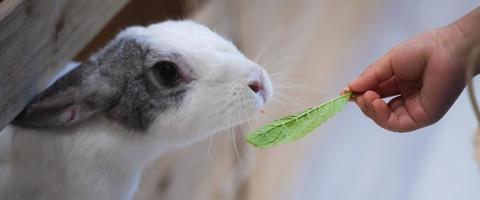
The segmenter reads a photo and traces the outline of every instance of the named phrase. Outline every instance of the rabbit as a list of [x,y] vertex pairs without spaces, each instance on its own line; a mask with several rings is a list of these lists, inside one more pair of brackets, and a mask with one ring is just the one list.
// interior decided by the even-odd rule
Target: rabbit
[[263,68],[246,57],[231,43],[204,26],[189,20],[167,21],[146,26],[133,26],[122,31],[108,44],[88,60],[61,77],[36,97],[0,134],[0,199],[22,199],[47,200],[58,199],[81,200],[124,200],[131,199],[138,186],[141,173],[149,163],[168,151],[194,143],[221,131],[243,123],[254,114],[271,98],[273,91],[271,80]]

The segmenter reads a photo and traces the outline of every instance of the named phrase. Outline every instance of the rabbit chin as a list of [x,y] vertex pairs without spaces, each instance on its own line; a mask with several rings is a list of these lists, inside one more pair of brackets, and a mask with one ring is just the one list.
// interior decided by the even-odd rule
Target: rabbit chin
[[156,142],[158,147],[162,148],[157,151],[165,152],[171,149],[179,148],[199,141],[215,134],[247,122],[249,118],[255,114],[263,104],[257,100],[258,97],[252,96],[247,100],[240,102],[235,106],[227,102],[223,103],[227,105],[220,104],[207,106],[195,106],[196,110],[186,110],[191,106],[182,106],[177,110],[162,114],[155,119],[155,121],[147,131],[146,137],[150,138],[152,142]]

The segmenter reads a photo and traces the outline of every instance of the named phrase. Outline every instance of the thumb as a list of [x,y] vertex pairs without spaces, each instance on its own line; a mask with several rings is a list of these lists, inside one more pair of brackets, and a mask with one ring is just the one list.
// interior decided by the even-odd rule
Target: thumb
[[356,79],[352,81],[348,84],[348,89],[355,93],[363,93],[369,90],[373,90],[377,88],[380,84],[388,80],[394,76],[391,63],[391,58],[390,53],[388,53],[368,68]]

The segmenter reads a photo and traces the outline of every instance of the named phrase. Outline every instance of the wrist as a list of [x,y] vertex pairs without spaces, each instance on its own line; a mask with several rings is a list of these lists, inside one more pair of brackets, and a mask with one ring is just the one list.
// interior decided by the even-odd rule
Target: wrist
[[[463,68],[467,66],[468,60],[472,58],[470,57],[473,52],[472,52],[475,48],[479,48],[480,44],[480,6],[463,17],[451,24],[445,27],[452,35],[455,35],[452,42],[453,48],[452,47],[453,52],[452,54],[459,58],[460,61]],[[480,63],[476,63],[475,75],[480,74]],[[480,58],[474,60],[480,61]],[[479,55],[475,55],[478,57]]]
[[463,35],[465,39],[469,42],[473,44],[478,44],[480,41],[480,6],[472,11],[455,22],[453,23]]

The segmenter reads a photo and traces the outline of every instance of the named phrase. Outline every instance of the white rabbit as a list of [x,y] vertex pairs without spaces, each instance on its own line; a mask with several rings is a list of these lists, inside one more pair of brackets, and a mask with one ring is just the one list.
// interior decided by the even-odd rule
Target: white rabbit
[[132,27],[123,31],[103,49],[89,60],[62,77],[32,101],[12,123],[0,133],[0,200],[31,199],[51,200],[55,199],[76,200],[115,200],[130,199],[138,184],[141,172],[149,163],[166,151],[193,143],[222,130],[243,123],[261,107],[272,95],[272,84],[265,70],[247,58],[233,45],[203,26],[190,21],[169,21],[145,27]]

